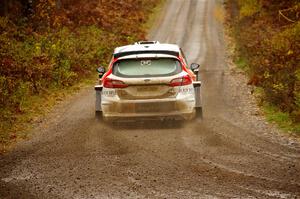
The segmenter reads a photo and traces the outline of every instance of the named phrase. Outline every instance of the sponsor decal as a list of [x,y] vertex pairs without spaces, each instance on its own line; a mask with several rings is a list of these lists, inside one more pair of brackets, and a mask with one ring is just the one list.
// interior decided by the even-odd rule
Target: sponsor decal
[[103,95],[108,97],[112,97],[116,95],[116,91],[115,90],[111,90],[109,91],[103,91],[102,93]]
[[185,93],[192,94],[194,90],[193,88],[179,88],[179,92],[181,93]]
[[151,64],[151,60],[141,60],[141,66],[150,66]]

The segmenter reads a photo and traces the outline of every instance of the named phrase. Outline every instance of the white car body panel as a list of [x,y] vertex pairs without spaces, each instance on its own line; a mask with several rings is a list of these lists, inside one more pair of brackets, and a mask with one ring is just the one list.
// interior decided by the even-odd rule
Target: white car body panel
[[[107,88],[100,85],[96,86],[96,111],[101,111],[104,118],[108,120],[113,120],[133,118],[147,118],[151,117],[160,118],[171,117],[182,120],[189,120],[195,117],[195,107],[201,107],[200,92],[201,81],[195,84],[199,85],[195,87],[193,83],[187,85],[172,87],[169,85],[172,80],[188,75],[188,73],[182,70],[180,73],[171,76],[153,77],[122,77],[111,74],[106,77],[106,78],[125,82],[128,87],[124,88]],[[116,48],[113,54],[121,53],[125,53],[124,55],[118,58],[118,60],[138,59],[145,58],[147,59],[164,58],[178,59],[178,57],[172,54],[152,53],[156,51],[163,52],[163,51],[180,53],[180,49],[177,45],[171,44],[162,44],[157,43],[148,45],[135,44]],[[140,51],[149,51],[141,54],[131,54],[131,52],[138,52]]]

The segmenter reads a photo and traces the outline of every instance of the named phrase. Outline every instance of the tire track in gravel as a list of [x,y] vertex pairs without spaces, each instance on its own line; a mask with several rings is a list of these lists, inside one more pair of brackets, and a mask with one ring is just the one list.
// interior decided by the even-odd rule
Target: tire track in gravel
[[223,38],[222,25],[217,22],[214,16],[215,10],[221,1],[215,0],[169,0],[155,29],[149,37],[154,40],[176,43],[183,47],[189,62],[199,62],[202,66],[200,78],[204,81],[202,95],[204,110],[204,120],[186,123],[183,127],[167,127],[163,124],[155,123],[136,124],[130,127],[112,126],[97,122],[94,118],[94,92],[92,88],[83,91],[57,108],[56,112],[50,115],[35,129],[33,139],[20,143],[13,152],[0,157],[0,198],[181,198],[300,198],[300,167],[299,163],[300,145],[295,142],[292,146],[289,139],[270,132],[275,130],[256,118],[247,113],[248,106],[247,89],[229,68],[225,61],[225,50]]
[[[285,169],[279,169],[289,161],[288,167],[294,167],[297,169],[291,169],[290,173],[295,173],[296,179],[300,178],[297,174],[299,168],[299,164],[295,165],[299,160],[299,149],[291,150],[291,147],[271,143],[258,136],[259,132],[254,133],[241,127],[235,127],[232,120],[226,115],[228,113],[237,115],[231,108],[230,102],[223,100],[222,97],[228,95],[226,92],[226,77],[229,72],[224,59],[225,55],[220,43],[219,30],[216,29],[217,25],[215,20],[211,15],[215,5],[214,1],[205,1],[206,12],[211,13],[208,17],[206,13],[202,14],[205,25],[201,33],[198,31],[198,37],[195,36],[193,29],[189,32],[186,28],[183,35],[186,37],[178,41],[184,41],[180,45],[191,50],[187,50],[188,59],[200,63],[204,60],[202,72],[202,77],[204,84],[203,93],[207,93],[204,97],[204,111],[205,123],[200,125],[208,125],[206,131],[213,129],[215,124],[223,127],[214,131],[217,132],[213,138],[215,142],[221,138],[232,144],[238,144],[237,150],[242,151],[246,154],[252,154],[253,157],[257,156],[258,165],[265,164],[261,162],[276,162],[278,175],[276,178],[268,177],[269,173],[260,176],[256,173],[259,168],[255,168],[253,163],[250,162],[250,172],[243,168],[247,162],[238,167],[231,163],[232,160],[228,158],[227,165],[220,157],[221,151],[214,152],[212,147],[203,147],[209,154],[206,162],[228,171],[247,176],[254,177],[272,182],[283,183],[287,181],[281,181],[281,174],[285,172]],[[191,12],[191,14],[187,21],[190,27],[195,26],[195,21],[200,19],[195,16],[195,13]],[[199,38],[206,47],[205,51],[201,51],[197,42]],[[193,1],[189,6],[197,7],[194,3],[200,4],[200,1]],[[228,128],[229,135],[224,133],[224,127]],[[299,183],[289,182],[289,183],[299,187]],[[188,48],[188,46],[196,45],[199,48]],[[201,143],[198,143],[195,148],[198,149]],[[233,147],[226,145],[226,150]],[[243,141],[246,135],[248,141]],[[248,163],[252,159],[248,156]],[[191,136],[192,141],[196,136]],[[204,136],[201,138],[205,139],[208,138]],[[243,162],[241,157],[239,161]],[[200,35],[204,32],[204,36]],[[201,56],[204,52],[205,56]],[[197,54],[196,58],[193,56]],[[218,123],[214,122],[215,119]],[[218,158],[214,158],[216,155]],[[188,146],[188,141],[186,141]]]

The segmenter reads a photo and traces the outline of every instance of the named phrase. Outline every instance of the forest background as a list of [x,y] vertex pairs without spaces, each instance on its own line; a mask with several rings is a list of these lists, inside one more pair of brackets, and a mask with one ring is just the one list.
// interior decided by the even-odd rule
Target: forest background
[[249,80],[248,84],[255,86],[254,93],[258,98],[261,105],[268,120],[277,123],[283,129],[292,133],[300,134],[300,0],[228,0],[226,6],[229,16],[227,21],[231,34],[235,41],[235,54],[234,59],[237,66],[247,72],[249,76]]
[[[107,65],[114,47],[145,39],[147,27],[145,25],[154,9],[164,0],[10,0],[1,0],[0,5],[0,146],[0,151],[4,151],[9,144],[20,138],[26,137],[26,133],[22,134],[29,124],[36,120],[71,88],[88,79],[95,76],[95,69],[100,65]],[[229,16],[227,22],[235,42],[235,63],[249,75],[249,84],[255,87],[255,93],[269,120],[278,123],[281,128],[294,133],[300,133],[300,0],[226,0],[226,6]]]
[[4,151],[9,144],[20,138],[26,137],[25,129],[58,100],[71,88],[83,81],[92,77],[96,78],[96,69],[101,65],[107,65],[111,56],[113,49],[118,46],[145,39],[147,29],[146,24],[154,10],[162,1],[158,0],[56,0],[1,0],[0,5],[0,104],[0,151]]

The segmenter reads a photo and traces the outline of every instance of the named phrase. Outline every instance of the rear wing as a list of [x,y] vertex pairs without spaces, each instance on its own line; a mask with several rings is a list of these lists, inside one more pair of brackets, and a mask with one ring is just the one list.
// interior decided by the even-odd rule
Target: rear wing
[[172,55],[177,57],[179,56],[179,52],[174,51],[162,50],[145,50],[141,51],[133,51],[123,52],[115,53],[113,54],[114,58],[118,58],[131,55],[149,54],[163,54]]

